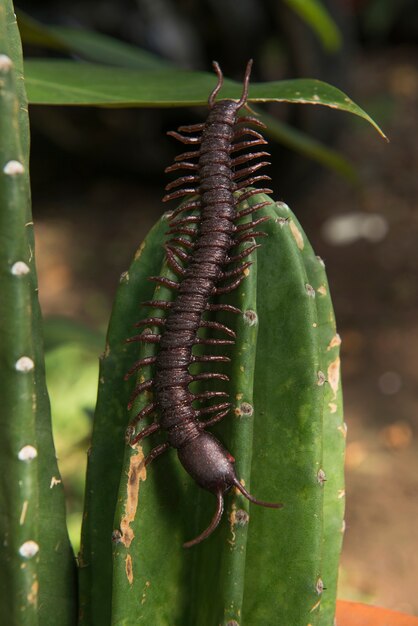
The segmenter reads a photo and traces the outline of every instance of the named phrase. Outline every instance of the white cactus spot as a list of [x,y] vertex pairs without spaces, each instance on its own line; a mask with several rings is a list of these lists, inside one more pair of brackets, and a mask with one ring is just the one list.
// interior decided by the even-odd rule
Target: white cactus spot
[[12,60],[8,56],[4,54],[0,54],[0,71],[7,73],[13,66],[13,64]]
[[253,326],[257,324],[258,322],[258,318],[257,313],[253,310],[246,310],[243,315],[244,319],[244,320],[249,326]]
[[318,595],[321,595],[323,592],[324,588],[324,584],[321,578],[320,577],[317,579],[316,586],[316,591]]
[[34,368],[34,364],[33,360],[29,357],[25,356],[21,356],[15,364],[15,368],[17,371],[26,373],[30,371]]
[[113,543],[118,544],[116,543],[121,543],[122,538],[122,534],[120,530],[118,529],[116,529],[112,531],[111,535],[111,539]]
[[280,217],[275,220],[278,225],[282,228],[289,223],[289,218],[287,217]]
[[50,483],[50,489],[54,488],[53,487],[58,485],[62,483],[62,481],[61,479],[54,476],[52,476]]
[[18,262],[14,263],[11,269],[11,273],[16,276],[22,276],[28,274],[30,271],[30,269],[26,263],[22,261],[16,261]]
[[235,514],[235,518],[234,523],[239,526],[246,526],[249,522],[250,517],[249,516],[248,512],[243,509],[237,509]]
[[19,554],[23,557],[27,559],[33,558],[39,551],[39,546],[36,542],[32,540],[28,540],[21,545],[19,549]]
[[289,211],[290,211],[289,206],[285,203],[281,201],[278,201],[274,204],[276,204],[277,208],[282,210]]
[[324,268],[325,268],[325,263],[321,257],[317,255],[316,256],[316,257],[320,265]]
[[345,497],[345,489],[342,489],[338,490],[338,496],[337,494],[338,499],[346,498]]
[[305,284],[305,288],[306,292],[309,297],[315,298],[315,290],[309,283]]
[[321,386],[325,383],[326,379],[325,375],[322,371],[318,371],[317,374],[317,385],[320,386]]
[[129,280],[129,273],[128,271],[124,271],[120,276],[119,282],[121,283],[130,281]]
[[319,469],[317,475],[317,479],[319,484],[322,485],[326,482],[327,478],[326,479],[326,475],[323,469]]
[[332,402],[329,402],[328,405],[329,410],[331,414],[332,414],[336,413],[337,409],[338,408],[336,403]]
[[24,171],[24,166],[19,161],[15,160],[11,160],[4,166],[3,170],[4,174],[11,176],[14,176],[23,174],[25,170]]
[[23,447],[19,450],[18,456],[19,460],[27,462],[29,462],[36,458],[38,455],[36,448],[31,445],[27,445]]
[[289,224],[290,229],[294,238],[298,248],[301,250],[305,249],[304,248],[304,242],[303,237],[300,231],[294,222],[291,220]]
[[318,293],[325,296],[327,293],[327,291],[325,285],[321,285],[317,290]]
[[246,402],[242,402],[239,406],[235,408],[234,412],[237,417],[250,417],[252,416],[254,412],[254,408],[250,403]]

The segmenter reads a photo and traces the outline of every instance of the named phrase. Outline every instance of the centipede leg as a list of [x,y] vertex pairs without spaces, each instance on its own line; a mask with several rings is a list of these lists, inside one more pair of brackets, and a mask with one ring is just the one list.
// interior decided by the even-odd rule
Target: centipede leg
[[146,357],[139,360],[135,362],[128,372],[125,375],[124,379],[128,381],[128,378],[142,367],[146,367],[146,366],[154,364],[156,360],[156,356],[149,356],[151,357]]
[[185,262],[188,262],[190,258],[190,255],[183,250],[175,246],[168,245],[170,244],[168,243],[165,244],[165,249],[168,250],[179,259]]
[[[221,403],[199,409],[196,410],[196,416],[199,417],[221,411],[225,411],[226,409],[228,412],[232,405],[228,402],[223,402],[225,403]],[[203,423],[207,424],[209,420]]]
[[247,162],[254,159],[269,156],[271,156],[269,152],[263,151],[258,151],[260,152],[250,153],[246,153],[237,157],[233,158],[231,162],[232,167],[236,167],[236,166]]
[[143,326],[164,326],[166,322],[166,318],[154,317],[148,317],[150,318],[145,318],[135,323],[133,326],[137,328]]
[[226,272],[223,272],[220,278],[221,279],[225,279],[232,278],[236,276],[238,276],[252,265],[252,262],[245,262],[237,268],[234,269]]
[[219,413],[218,413],[211,418],[202,422],[200,422],[201,428],[205,429],[217,423],[223,419],[229,412],[229,408],[225,410]]
[[268,188],[260,188],[258,189],[250,189],[241,194],[238,199],[238,203],[240,203],[257,194],[268,194],[272,193],[272,190]]
[[238,287],[245,278],[244,274],[238,277],[238,278],[228,285],[223,287],[217,287],[214,293],[217,295],[229,293],[231,292]]
[[136,398],[144,391],[149,390],[152,386],[154,382],[153,378],[148,380],[138,385],[137,385],[133,391],[129,400],[128,407],[129,411],[132,407]]
[[188,202],[182,205],[173,211],[170,215],[170,219],[172,219],[183,212],[200,208],[201,205],[200,200],[193,200],[195,201]]
[[210,321],[201,321],[200,326],[202,328],[208,328],[212,329],[219,330],[234,338],[235,340],[236,336],[236,333],[225,325],[218,322]]
[[177,290],[179,288],[179,284],[176,282],[165,277],[157,276],[150,276],[149,279],[150,281],[155,282],[166,287]]
[[152,413],[157,408],[157,404],[154,402],[150,402],[152,403],[147,404],[144,408],[140,410],[136,416],[132,419],[129,425],[129,429],[133,430],[138,422],[140,421]]
[[263,167],[266,166],[270,165],[272,163],[265,161],[264,161],[252,165],[245,168],[240,169],[234,172],[233,176],[233,180],[237,180],[246,176],[253,173]]
[[172,270],[181,276],[184,276],[185,273],[185,269],[178,263],[172,250],[166,243],[164,246],[166,252],[167,262],[167,263]]
[[162,454],[168,449],[169,449],[170,445],[167,441],[166,443],[160,444],[153,449],[151,451],[146,457],[144,463],[145,467],[149,465],[152,461]]
[[226,263],[228,264],[237,262],[245,258],[251,254],[254,250],[262,246],[259,245],[261,244],[252,244],[246,248],[240,253],[227,258]]
[[161,339],[161,334],[147,333],[145,331],[139,335],[133,336],[127,339],[126,338],[126,343],[130,343],[140,341],[140,342],[149,343],[159,343]]
[[141,431],[140,431],[131,442],[132,446],[136,444],[143,439],[148,436],[156,432],[161,428],[159,423],[155,422]]
[[271,203],[270,201],[266,201],[264,202],[260,202],[253,206],[246,209],[244,209],[236,213],[235,221],[236,219],[236,221],[250,214],[252,214],[259,210],[260,210],[266,206],[270,205]]
[[205,372],[193,375],[192,380],[192,381],[211,380],[215,379],[225,381],[229,381],[229,377],[227,375],[219,373],[209,372]]
[[142,302],[142,306],[143,306],[160,309],[165,309],[163,310],[169,309],[173,306],[171,301],[164,301],[152,300],[150,301],[146,301]]
[[190,137],[182,135],[176,131],[170,131],[166,134],[176,139],[185,144],[200,144],[201,142],[201,137]]

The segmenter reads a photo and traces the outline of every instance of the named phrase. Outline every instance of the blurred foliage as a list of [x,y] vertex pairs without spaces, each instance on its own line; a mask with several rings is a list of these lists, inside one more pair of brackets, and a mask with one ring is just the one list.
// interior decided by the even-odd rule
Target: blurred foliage
[[69,535],[76,554],[80,544],[80,533],[87,455],[92,427],[92,420],[97,394],[98,356],[104,345],[104,336],[72,320],[63,318],[45,319],[45,358],[47,383],[50,397],[55,445],[66,494]]
[[[254,57],[253,83],[298,77],[313,76],[345,89],[346,85],[346,68],[350,46],[350,19],[342,4],[323,0],[298,1],[294,0],[248,0],[244,3],[216,0],[191,3],[187,0],[160,0],[152,3],[142,0],[132,3],[128,1],[91,0],[88,4],[78,1],[57,0],[40,4],[23,0],[18,5],[31,15],[19,13],[21,30],[27,55],[58,57],[69,54],[74,58],[137,69],[152,68],[157,64],[199,70],[209,70],[212,59],[218,59],[226,76],[240,79],[247,60]],[[161,140],[163,131],[183,121],[185,114],[152,110],[112,122],[109,117],[94,110],[80,114],[77,110],[54,110],[55,125],[52,133],[46,128],[50,116],[33,108],[32,123],[35,147],[45,145],[43,159],[49,160],[48,152],[51,142],[72,160],[89,162],[82,145],[69,139],[87,131],[106,134],[106,145],[100,149],[101,170],[115,177],[126,177],[126,170],[117,156],[122,150],[128,157],[130,171],[137,172],[144,183],[160,184],[161,172],[173,154],[170,144]],[[330,116],[318,107],[292,107],[272,104],[265,111],[278,122],[270,137],[278,142],[271,147],[273,169],[286,170],[281,186],[281,194],[297,179],[313,169],[311,163],[293,155],[294,151],[338,172],[353,182],[355,178],[354,167],[331,147],[337,133],[345,123],[339,116]],[[54,160],[48,169],[52,179],[67,178],[67,170]],[[136,148],[138,144],[156,146],[152,158]],[[201,120],[199,111],[189,110],[190,122]],[[94,176],[94,166],[87,169]],[[45,181],[45,167],[40,178]]]

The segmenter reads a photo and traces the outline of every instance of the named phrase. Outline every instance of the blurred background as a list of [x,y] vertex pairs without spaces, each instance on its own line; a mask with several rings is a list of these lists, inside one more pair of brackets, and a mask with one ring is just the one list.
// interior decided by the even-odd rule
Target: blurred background
[[[77,0],[19,1],[16,7],[44,24],[77,27],[101,32],[145,49],[184,68],[210,70],[212,58],[219,61],[227,77],[241,80],[247,60],[254,57],[253,81],[315,76],[344,90],[381,125],[391,141],[388,145],[363,120],[321,107],[274,104],[266,109],[288,128],[296,129],[302,141],[299,152],[271,141],[274,198],[286,201],[301,221],[317,253],[325,260],[342,344],[343,384],[348,431],[346,469],[347,489],[346,531],[340,578],[340,597],[360,600],[418,614],[416,583],[418,575],[418,316],[418,174],[418,6],[414,0],[322,0],[331,20],[320,28],[307,24],[290,0],[118,0]],[[110,109],[31,107],[32,141],[31,164],[41,306],[46,318],[47,371],[58,456],[67,489],[71,538],[77,550],[86,457],[97,388],[98,357],[104,346],[104,335],[118,281],[148,229],[163,211],[164,168],[171,163],[178,147],[164,134],[179,124],[202,120],[204,109],[180,110]],[[304,137],[314,138],[351,162],[354,170],[330,152],[327,168],[301,154],[308,146]],[[27,55],[61,55],[33,45],[24,45]]]

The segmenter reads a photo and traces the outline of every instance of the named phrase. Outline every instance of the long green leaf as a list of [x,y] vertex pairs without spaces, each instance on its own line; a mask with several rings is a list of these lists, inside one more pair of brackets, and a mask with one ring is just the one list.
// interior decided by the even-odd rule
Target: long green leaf
[[[206,105],[208,96],[216,83],[216,78],[210,73],[167,70],[149,71],[139,71],[68,61],[55,61],[27,60],[25,66],[28,95],[30,104],[75,105],[88,105],[122,107],[169,107]],[[357,115],[366,120],[384,137],[383,132],[367,113],[340,90],[324,82],[313,79],[296,79],[265,83],[253,83],[250,87],[248,102],[285,102],[322,105]],[[240,85],[227,80],[223,86],[222,97],[229,98],[239,98],[242,90]]]
[[86,60],[92,62],[135,69],[155,69],[170,66],[169,62],[157,56],[142,49],[102,34],[78,28],[51,26],[45,26],[22,11],[18,11],[18,23],[22,38],[25,43],[33,44],[47,48],[77,55]]
[[283,1],[308,24],[319,38],[326,51],[333,52],[337,51],[341,45],[341,34],[338,27],[325,7],[320,0],[285,0]]

